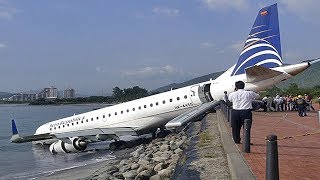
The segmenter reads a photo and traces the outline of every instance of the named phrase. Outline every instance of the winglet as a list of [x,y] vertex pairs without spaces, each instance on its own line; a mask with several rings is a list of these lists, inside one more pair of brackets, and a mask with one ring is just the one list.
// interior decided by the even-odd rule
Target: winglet
[[13,118],[12,121],[12,133],[13,135],[18,134],[18,130],[16,126],[16,124]]

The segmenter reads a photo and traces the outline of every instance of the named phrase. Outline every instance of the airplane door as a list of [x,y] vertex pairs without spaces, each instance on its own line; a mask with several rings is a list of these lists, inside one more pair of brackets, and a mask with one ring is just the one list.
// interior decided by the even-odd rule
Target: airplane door
[[190,98],[192,102],[193,103],[197,104],[199,102],[199,98],[198,93],[200,85],[195,85],[191,87],[190,90]]

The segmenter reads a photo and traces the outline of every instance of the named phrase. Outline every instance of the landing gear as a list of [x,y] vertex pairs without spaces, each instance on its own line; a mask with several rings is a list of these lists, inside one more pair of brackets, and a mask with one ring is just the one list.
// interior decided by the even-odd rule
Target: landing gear
[[109,150],[113,151],[118,150],[125,148],[126,142],[122,140],[118,140],[120,141],[117,141],[110,143],[109,148]]
[[159,128],[155,131],[153,131],[152,135],[152,139],[159,138],[163,138],[167,136],[167,135],[171,133],[172,132],[163,128]]

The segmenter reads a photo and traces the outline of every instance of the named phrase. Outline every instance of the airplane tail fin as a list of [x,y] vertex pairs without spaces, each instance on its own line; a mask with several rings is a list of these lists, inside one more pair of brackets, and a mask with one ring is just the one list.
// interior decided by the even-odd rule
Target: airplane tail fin
[[259,12],[253,25],[249,35],[245,42],[244,46],[241,52],[238,60],[236,64],[234,65],[224,73],[215,80],[222,80],[227,77],[238,75],[246,73],[245,69],[255,66],[261,66],[265,68],[272,68],[281,66],[282,64],[281,46],[280,39],[279,22],[278,17],[277,4],[273,4],[273,5],[262,8]]
[[253,26],[247,39],[245,42],[244,46],[237,63],[233,69],[231,76],[237,75],[245,73],[245,68],[251,67],[255,65],[259,65],[268,68],[272,68],[277,67],[282,65],[281,47],[279,25],[277,7],[277,3],[267,7],[262,8],[259,12],[257,16]]

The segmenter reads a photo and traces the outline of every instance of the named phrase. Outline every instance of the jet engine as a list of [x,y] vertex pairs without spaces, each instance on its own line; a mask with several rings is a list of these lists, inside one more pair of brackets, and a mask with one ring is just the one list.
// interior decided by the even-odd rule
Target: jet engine
[[69,138],[70,142],[65,142],[61,140],[59,140],[55,142],[50,145],[49,149],[52,154],[63,153],[73,153],[81,151],[84,151],[87,147],[88,142],[87,142],[85,138],[73,137],[74,138]]

